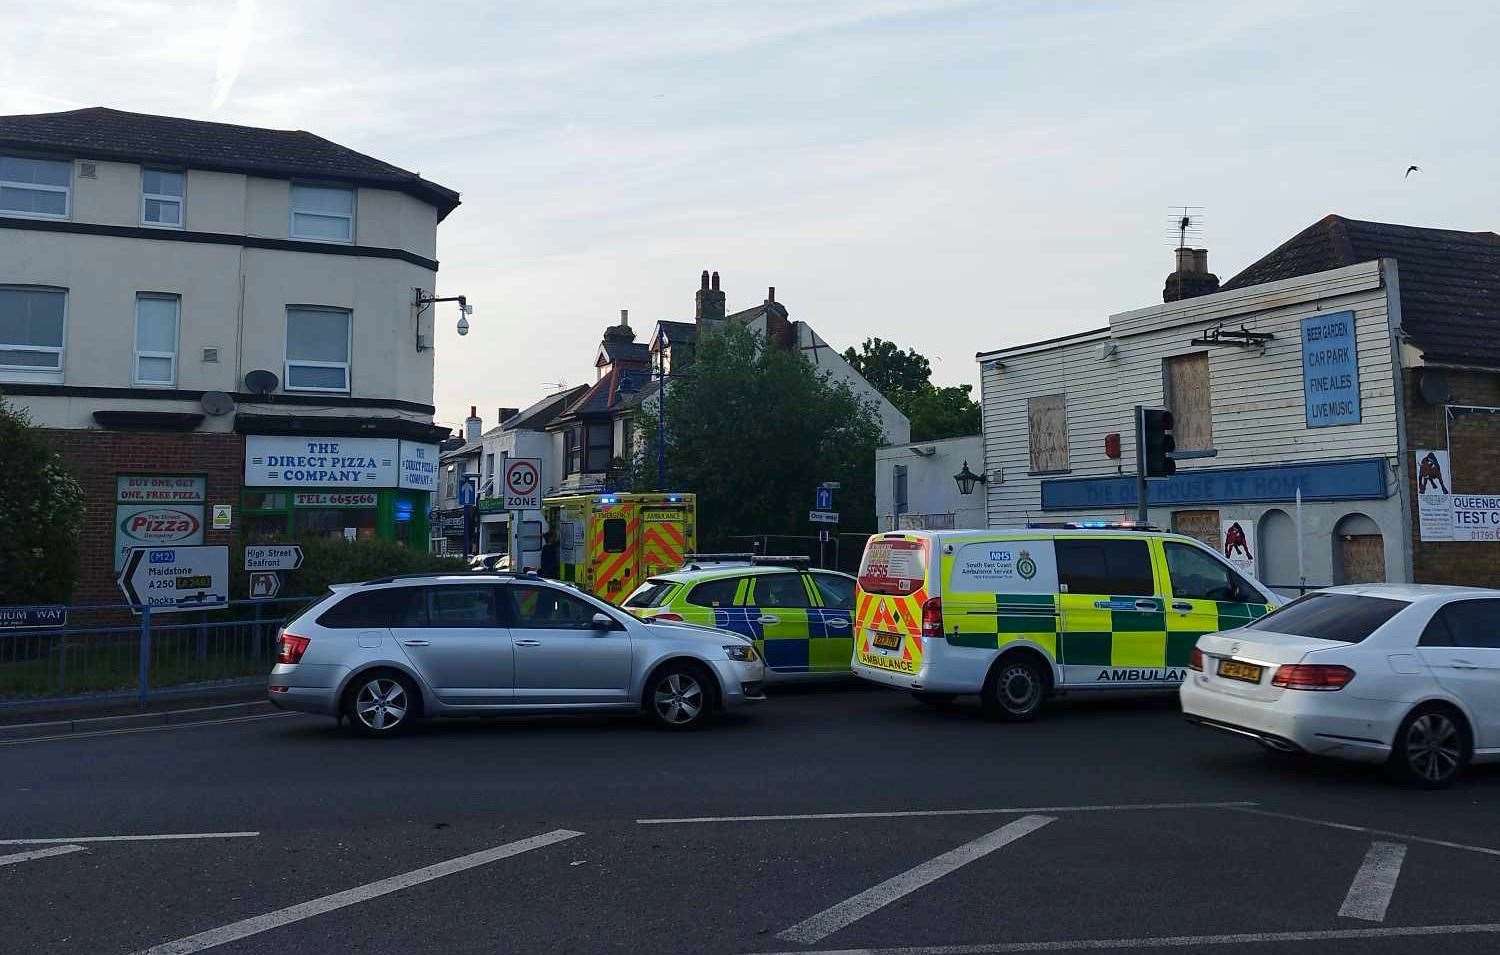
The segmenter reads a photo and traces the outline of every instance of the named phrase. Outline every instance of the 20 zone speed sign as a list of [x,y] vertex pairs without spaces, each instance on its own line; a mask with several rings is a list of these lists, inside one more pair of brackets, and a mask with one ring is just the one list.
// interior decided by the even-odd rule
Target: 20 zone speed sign
[[540,459],[530,458],[508,459],[505,465],[503,477],[503,492],[506,510],[516,511],[523,510],[536,510],[541,508],[540,479]]

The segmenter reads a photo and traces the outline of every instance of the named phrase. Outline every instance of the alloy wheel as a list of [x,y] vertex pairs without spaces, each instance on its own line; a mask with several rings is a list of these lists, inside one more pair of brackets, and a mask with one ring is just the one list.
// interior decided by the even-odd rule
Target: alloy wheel
[[1406,757],[1413,776],[1431,783],[1442,782],[1457,772],[1461,764],[1462,754],[1462,741],[1459,729],[1449,717],[1441,713],[1432,712],[1421,715],[1411,724],[1406,736]]
[[689,673],[673,672],[658,684],[654,697],[654,705],[657,713],[664,722],[679,725],[690,723],[697,718],[704,708],[704,689],[698,681]]
[[409,705],[406,692],[398,680],[382,677],[370,681],[361,688],[355,703],[355,713],[363,725],[375,731],[388,731],[404,721]]

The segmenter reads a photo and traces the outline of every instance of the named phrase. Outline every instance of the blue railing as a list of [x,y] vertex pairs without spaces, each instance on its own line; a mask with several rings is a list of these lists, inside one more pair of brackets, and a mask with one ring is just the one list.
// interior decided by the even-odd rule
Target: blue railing
[[[275,642],[282,626],[318,597],[298,597],[264,600],[239,600],[209,609],[167,613],[132,604],[72,605],[27,615],[14,608],[0,608],[0,709],[40,703],[135,698],[143,704],[152,698],[262,681],[275,661]],[[66,622],[53,625],[57,609],[66,609]],[[9,626],[24,620],[40,621],[31,626]]]

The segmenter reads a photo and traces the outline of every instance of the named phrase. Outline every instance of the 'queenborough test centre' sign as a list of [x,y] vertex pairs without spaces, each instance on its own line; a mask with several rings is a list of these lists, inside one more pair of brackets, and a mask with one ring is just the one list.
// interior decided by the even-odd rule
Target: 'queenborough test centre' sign
[[438,447],[434,445],[388,438],[310,437],[306,436],[246,436],[245,485],[253,487],[288,487],[399,488],[434,492],[437,484]]

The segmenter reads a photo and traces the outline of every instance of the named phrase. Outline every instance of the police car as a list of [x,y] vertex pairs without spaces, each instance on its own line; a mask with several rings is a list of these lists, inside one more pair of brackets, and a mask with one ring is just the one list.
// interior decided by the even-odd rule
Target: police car
[[642,619],[692,623],[732,631],[752,639],[766,662],[768,682],[849,676],[853,650],[854,578],[839,572],[810,569],[807,558],[758,556],[749,554],[688,555],[683,569],[650,577],[627,598],[622,607]]
[[1235,569],[1222,556],[1195,539],[1139,525],[1083,522],[1032,526],[1014,530],[902,531],[875,535],[866,543],[856,593],[854,674],[867,680],[912,691],[925,702],[942,703],[964,694],[979,694],[987,714],[1010,720],[1034,719],[1049,693],[1087,689],[1176,689],[1183,681],[1198,637],[1246,624],[1282,602],[1281,598]]

